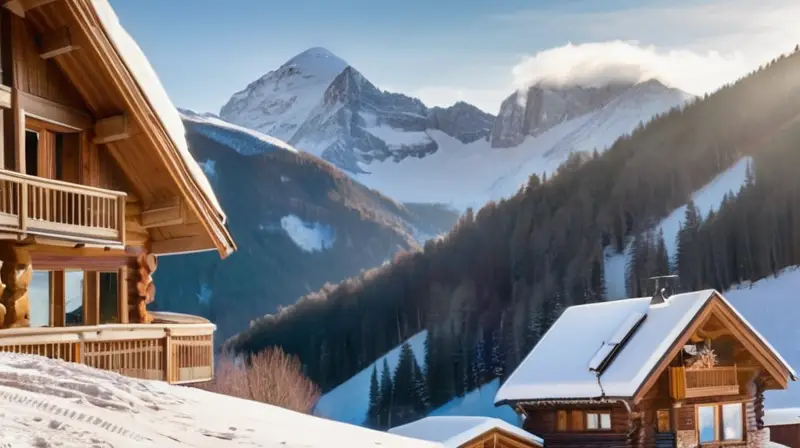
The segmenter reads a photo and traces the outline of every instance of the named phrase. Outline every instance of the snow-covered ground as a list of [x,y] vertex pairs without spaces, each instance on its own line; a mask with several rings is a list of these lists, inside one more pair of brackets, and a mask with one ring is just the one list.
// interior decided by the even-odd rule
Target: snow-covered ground
[[161,382],[138,380],[76,364],[27,355],[0,353],[0,448],[48,447],[81,448],[110,447],[123,448],[156,447],[161,448],[198,447],[262,447],[299,448],[345,446],[352,447],[441,447],[435,443],[402,437],[297,413],[273,406],[211,393],[190,387],[172,386]]
[[[745,183],[748,164],[752,163],[750,156],[744,157],[693,194],[692,199],[704,218],[713,209],[717,211],[725,194],[730,192],[737,193],[741,187]],[[607,248],[605,252],[605,272],[606,292],[608,299],[614,300],[627,297],[625,285],[626,267],[629,261],[631,244],[630,242],[623,253],[615,253]],[[676,252],[676,239],[686,213],[686,203],[674,210],[656,226],[655,232],[663,231],[666,246],[670,257],[674,257]]]
[[[376,367],[379,379],[385,358],[392,374],[399,360],[402,343],[396,347],[342,384],[322,396],[318,402],[314,411],[315,415],[351,424],[359,425],[364,424],[369,404],[369,394],[370,380],[373,368]],[[423,331],[408,339],[409,343],[419,365],[423,370],[425,365],[424,352],[424,346],[428,331]]]
[[304,251],[310,253],[324,250],[332,247],[335,240],[335,232],[331,226],[317,222],[307,222],[296,216],[291,214],[281,218],[281,226],[288,235],[297,246]]
[[[800,300],[796,293],[800,288],[800,269],[793,268],[782,271],[777,277],[768,277],[751,284],[738,285],[723,293],[732,304],[781,355],[795,369],[800,369]],[[800,382],[791,382],[788,391],[768,391],[765,395],[765,407],[769,409],[795,407],[800,407]]]
[[278,148],[293,152],[298,152],[295,148],[281,140],[250,129],[227,122],[211,114],[202,114],[183,108],[180,112],[183,120],[192,122],[197,130],[218,143],[231,147],[243,155],[255,155],[274,150]]
[[[602,152],[621,136],[630,133],[642,122],[682,104],[692,97],[672,91],[649,91],[646,86],[639,89],[633,88],[601,109],[561,123],[534,137],[528,137],[521,145],[510,148],[492,148],[488,140],[479,140],[466,144],[438,130],[428,130],[426,135],[440,146],[436,152],[423,158],[408,157],[399,162],[389,159],[360,165],[367,173],[352,175],[356,180],[401,202],[433,202],[449,204],[460,209],[481,206],[490,200],[495,200],[515,194],[532,174],[552,173],[565,161],[571,152],[590,152],[596,149]],[[424,133],[414,132],[413,139],[405,133],[381,131],[378,135],[391,146],[402,146],[410,141],[424,140]]]

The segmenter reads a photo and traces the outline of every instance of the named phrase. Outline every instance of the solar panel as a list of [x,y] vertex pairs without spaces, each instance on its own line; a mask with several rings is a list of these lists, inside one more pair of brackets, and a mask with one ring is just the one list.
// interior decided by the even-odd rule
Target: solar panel
[[604,342],[589,362],[589,370],[599,373],[609,364],[613,356],[622,343],[628,339],[642,321],[646,318],[646,314],[638,312],[634,312],[625,319],[617,328],[609,339]]

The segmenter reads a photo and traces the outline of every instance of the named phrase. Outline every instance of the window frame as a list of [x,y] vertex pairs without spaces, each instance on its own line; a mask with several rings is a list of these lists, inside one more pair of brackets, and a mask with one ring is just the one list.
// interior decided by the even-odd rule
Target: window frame
[[[599,432],[612,431],[612,426],[611,411],[585,411],[584,426],[586,431],[595,432]],[[597,426],[593,428],[590,425],[590,416],[596,417],[597,421]],[[603,416],[608,416],[608,427],[603,427]]]
[[[721,443],[738,442],[747,442],[746,410],[744,401],[730,401],[728,402],[721,402],[705,404],[699,404],[695,405],[695,424],[697,439],[698,446],[715,446]],[[739,410],[741,433],[740,438],[734,439],[726,439],[724,436],[724,406],[739,405]],[[714,414],[713,418],[714,428],[714,439],[710,441],[701,441],[700,436],[700,408],[708,407],[713,409]]]

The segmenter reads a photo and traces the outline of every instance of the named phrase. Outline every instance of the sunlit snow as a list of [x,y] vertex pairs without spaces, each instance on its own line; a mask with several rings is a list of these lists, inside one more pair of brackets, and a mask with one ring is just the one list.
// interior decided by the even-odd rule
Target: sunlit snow
[[281,218],[281,227],[298,247],[307,252],[312,252],[321,251],[326,249],[332,247],[335,240],[335,232],[331,226],[317,222],[307,222],[296,216],[291,214]]

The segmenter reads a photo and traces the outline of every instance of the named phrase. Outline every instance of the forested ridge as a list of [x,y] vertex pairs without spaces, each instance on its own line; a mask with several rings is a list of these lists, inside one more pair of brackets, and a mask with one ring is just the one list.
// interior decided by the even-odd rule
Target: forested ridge
[[[477,213],[467,212],[448,236],[426,243],[423,251],[399,253],[391,263],[303,297],[294,305],[254,321],[248,330],[228,341],[227,348],[247,354],[276,344],[302,359],[308,376],[327,392],[415,333],[428,328],[424,368],[400,361],[395,371],[384,374],[399,377],[390,388],[391,377],[375,387],[370,422],[375,427],[395,426],[440,405],[493,378],[505,378],[566,306],[604,300],[603,249],[608,246],[621,250],[633,240],[633,256],[628,271],[629,294],[642,295],[642,279],[659,273],[678,272],[683,290],[710,287],[723,289],[735,282],[757,279],[800,261],[800,182],[792,169],[800,159],[800,52],[779,58],[741,80],[687,106],[666,113],[619,140],[603,155],[574,155],[551,177],[532,175],[527,185],[511,198],[484,206]],[[649,230],[672,210],[688,202],[691,194],[745,155],[754,157],[745,187],[727,197],[717,212],[702,217],[690,203],[684,227],[680,230],[675,264],[663,253],[661,237]]]

